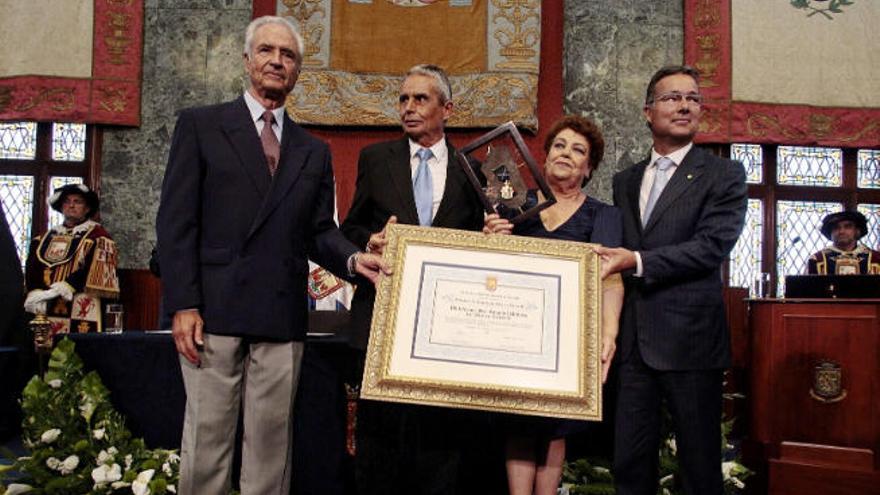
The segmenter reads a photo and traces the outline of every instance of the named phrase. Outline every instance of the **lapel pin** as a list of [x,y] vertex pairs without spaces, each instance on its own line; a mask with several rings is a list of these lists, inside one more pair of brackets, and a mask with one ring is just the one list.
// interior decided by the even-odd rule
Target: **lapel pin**
[[689,180],[693,179],[693,175],[691,174],[689,174],[685,177]]

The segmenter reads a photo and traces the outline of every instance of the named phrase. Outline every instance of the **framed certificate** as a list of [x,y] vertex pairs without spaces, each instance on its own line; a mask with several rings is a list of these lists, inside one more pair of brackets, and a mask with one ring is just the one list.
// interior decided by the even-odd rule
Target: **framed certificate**
[[588,244],[528,237],[491,235],[457,230],[389,224],[384,256],[395,272],[379,280],[361,394],[361,398],[390,401],[586,420],[601,420],[601,284],[598,258]]

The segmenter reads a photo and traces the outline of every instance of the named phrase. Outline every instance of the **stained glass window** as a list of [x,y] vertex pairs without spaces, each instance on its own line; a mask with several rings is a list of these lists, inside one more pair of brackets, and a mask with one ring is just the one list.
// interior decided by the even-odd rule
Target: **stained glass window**
[[865,215],[868,221],[868,231],[866,234],[859,242],[872,249],[880,249],[880,204],[859,204],[857,208],[859,212]]
[[730,278],[729,285],[736,287],[748,287],[752,291],[752,282],[758,274],[762,271],[761,267],[763,242],[763,202],[759,199],[749,199],[747,209],[744,229],[730,256]]
[[56,161],[83,161],[85,157],[86,129],[86,124],[81,124],[53,123],[52,130],[52,159]]
[[780,185],[788,185],[837,187],[842,186],[843,154],[841,149],[833,148],[814,148],[790,146],[779,146],[777,152],[777,180]]
[[31,234],[32,216],[34,195],[34,177],[28,176],[0,175],[0,200],[15,243],[20,260],[23,266],[26,260]]
[[880,188],[880,150],[858,150],[857,159],[857,164],[858,188],[876,189]]
[[776,218],[777,224],[777,257],[776,264],[778,280],[779,294],[784,293],[784,279],[786,275],[800,274],[804,273],[808,258],[815,252],[827,246],[829,242],[820,232],[822,218],[829,213],[843,210],[843,205],[837,202],[789,201],[778,201]]
[[752,184],[761,184],[763,181],[762,167],[763,161],[762,149],[760,145],[754,144],[731,144],[731,158],[742,162],[745,168],[746,174],[746,182]]
[[37,124],[34,122],[11,122],[7,123],[0,123],[0,159],[34,159],[36,155],[37,129]]
[[[51,195],[57,189],[68,184],[78,184],[83,182],[82,177],[50,177],[50,189],[49,194]],[[62,214],[49,207],[49,227],[51,227],[63,223],[64,218]]]

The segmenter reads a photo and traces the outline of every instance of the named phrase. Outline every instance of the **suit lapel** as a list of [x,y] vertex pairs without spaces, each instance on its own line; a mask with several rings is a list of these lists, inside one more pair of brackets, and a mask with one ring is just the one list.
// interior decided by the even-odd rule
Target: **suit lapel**
[[280,145],[280,161],[279,166],[274,176],[271,180],[268,192],[261,208],[251,228],[252,234],[260,225],[278,206],[300,176],[307,161],[311,148],[306,146],[302,138],[302,132],[285,113],[281,144]]
[[418,225],[419,221],[414,198],[408,139],[404,137],[403,139],[393,142],[388,149],[387,165],[392,184],[399,198],[400,209],[397,213],[399,222],[407,224]]
[[664,213],[699,177],[702,173],[704,163],[699,151],[697,148],[692,148],[678,167],[659,197],[647,225],[644,230],[648,231],[656,224],[658,220]]
[[647,159],[635,165],[626,183],[626,196],[628,201],[628,205],[629,214],[636,220],[636,224],[641,228],[641,215],[639,206],[640,198],[641,185],[648,163],[650,159]]
[[242,96],[224,107],[221,127],[226,134],[231,146],[237,155],[240,164],[244,169],[252,184],[263,198],[265,197],[270,185],[271,178],[268,172],[268,165],[253,121]]

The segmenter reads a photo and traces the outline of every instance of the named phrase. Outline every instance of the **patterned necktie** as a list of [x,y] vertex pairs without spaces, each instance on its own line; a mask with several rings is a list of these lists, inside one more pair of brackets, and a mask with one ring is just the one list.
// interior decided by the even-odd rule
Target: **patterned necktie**
[[268,163],[268,167],[270,175],[274,176],[277,169],[280,153],[280,146],[276,135],[272,128],[275,119],[272,111],[266,110],[261,117],[264,122],[260,137],[264,153]]
[[415,153],[419,158],[419,162],[413,184],[414,196],[420,225],[425,226],[430,226],[432,221],[433,199],[433,184],[431,172],[427,162],[433,155],[432,151],[426,148],[422,148]]
[[669,179],[669,169],[675,163],[667,157],[659,157],[655,163],[656,169],[653,182],[642,218],[642,222],[643,228],[647,223],[658,199],[666,185]]

